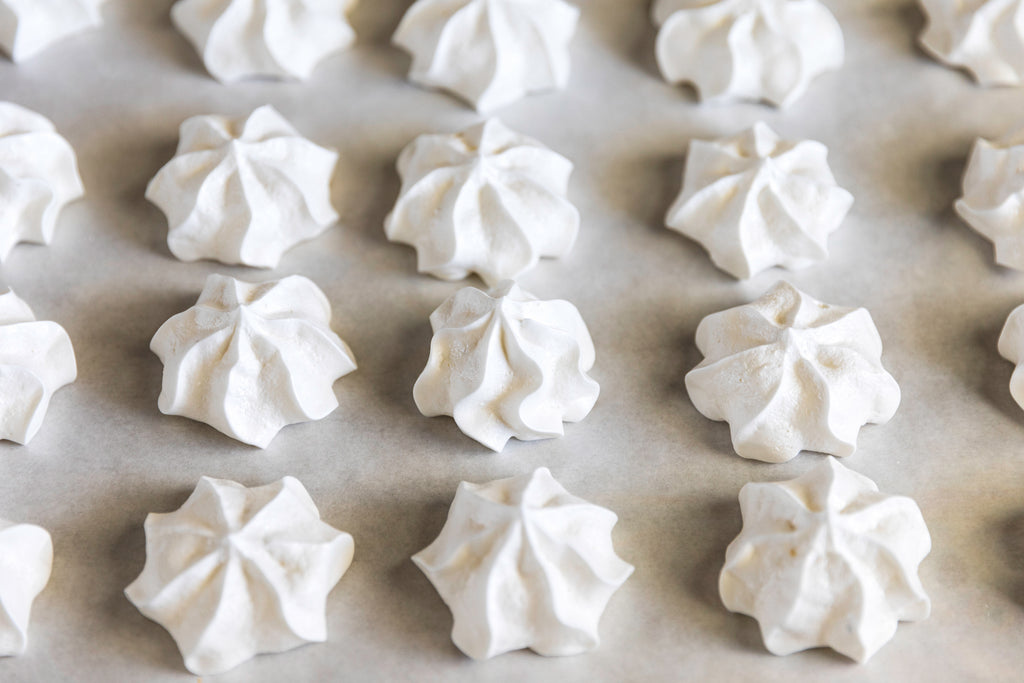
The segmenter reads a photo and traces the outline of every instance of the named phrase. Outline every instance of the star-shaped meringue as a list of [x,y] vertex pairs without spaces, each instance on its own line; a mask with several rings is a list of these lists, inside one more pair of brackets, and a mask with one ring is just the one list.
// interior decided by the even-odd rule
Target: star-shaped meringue
[[918,568],[932,544],[918,505],[910,498],[879,493],[875,482],[844,467],[831,457],[795,480],[773,483],[748,483],[739,494],[744,529],[729,546],[719,582],[720,595],[727,609],[757,618],[766,647],[774,654],[783,655],[825,645],[861,663],[867,660],[894,636],[899,621],[915,621],[928,617],[931,605],[918,576]]
[[886,423],[894,414],[900,402],[900,388],[881,364],[882,341],[867,309],[831,306],[818,301],[781,281],[757,301],[707,316],[698,326],[695,343],[705,359],[685,376],[686,388],[695,407],[707,418],[729,422],[734,450],[742,457],[770,462],[785,462],[805,449],[842,456],[853,454],[860,427],[866,423]]
[[172,8],[171,17],[178,29],[188,38],[202,58],[209,73],[223,83],[253,77],[308,79],[321,61],[330,55],[348,47],[355,41],[355,34],[347,18],[358,0],[179,0]]
[[265,448],[284,425],[321,419],[339,407],[332,385],[338,378],[356,369],[355,360],[347,344],[330,329],[331,307],[325,295],[313,282],[299,275],[264,283],[248,283],[217,274],[210,275],[196,305],[166,321],[152,338],[151,347],[164,364],[163,385],[158,404],[164,414],[180,415],[201,421],[244,443]]
[[535,140],[514,132],[494,118],[457,134],[423,135],[412,142],[399,156],[398,167],[403,183],[395,208],[386,219],[385,230],[389,240],[411,245],[417,249],[419,270],[448,281],[465,278],[475,271],[490,287],[505,279],[513,279],[535,266],[542,257],[564,257],[575,243],[580,221],[579,213],[566,197],[573,163]]
[[454,614],[452,640],[468,656],[482,660],[524,647],[546,656],[575,655],[598,647],[598,623],[610,598],[633,572],[633,567],[619,558],[612,547],[611,532],[618,519],[613,512],[571,495],[552,476],[549,470],[542,467],[529,474],[479,485],[461,482],[441,533],[431,545],[413,557]]
[[657,0],[653,7],[654,23],[660,27],[656,45],[657,60],[664,78],[671,83],[690,82],[696,87],[700,99],[706,101],[729,101],[742,100],[765,101],[781,107],[790,105],[804,94],[812,80],[822,73],[840,68],[844,61],[844,39],[839,23],[824,4],[815,0]]
[[74,151],[68,142],[56,132],[54,125],[45,117],[12,103],[0,102],[0,261],[5,260],[13,247],[20,242],[48,244],[52,241],[59,214],[67,204],[83,196],[84,192]]
[[352,537],[324,523],[305,487],[291,476],[270,485],[248,488],[232,481],[203,477],[183,506],[172,513],[150,513],[145,522],[147,560],[141,575],[124,591],[129,599],[145,616],[163,625],[176,641],[189,671],[201,676],[225,672],[258,654],[282,652],[307,643],[326,641],[326,597],[351,564],[354,548]]
[[505,281],[487,293],[472,287],[463,288],[437,308],[429,319],[434,332],[427,364],[413,388],[416,405],[425,416],[451,415],[462,432],[499,453],[511,438],[535,440],[561,436],[564,432],[563,422],[579,422],[589,414],[599,395],[599,385],[586,374],[594,365],[595,353],[590,334],[576,307],[564,300],[541,301],[518,287],[513,281]]
[[514,102],[530,93],[567,87],[570,73],[569,45],[577,27],[579,9],[563,0],[417,0],[407,11],[393,37],[393,42],[411,54],[413,58],[409,79],[416,83],[449,91],[470,103],[480,112],[487,112]]
[[57,390],[75,380],[77,376],[77,366],[71,340],[62,326],[53,321],[37,321],[30,307],[11,290],[0,293],[0,438],[25,445],[35,436],[41,427],[52,397]]
[[219,116],[195,116],[183,122],[176,156],[158,172],[147,188],[146,197],[167,215],[169,226],[168,245],[174,256],[186,262],[203,259],[275,269],[285,251],[299,243],[317,237],[339,219],[331,201],[331,180],[339,157],[335,151],[318,146],[302,136],[270,105],[258,108],[244,120],[233,120]]
[[101,6],[106,0],[0,0],[0,48],[9,55],[14,62],[21,62],[38,54],[54,43],[70,36],[98,26],[102,23]]
[[28,632],[32,603],[48,582],[51,572],[53,549],[50,534],[43,528],[29,524],[16,524],[0,519],[0,656],[9,656],[23,654],[28,644]]
[[995,142],[979,138],[974,145],[963,180],[963,196],[955,204],[956,211],[972,228],[994,244],[996,262],[1006,267],[1024,270],[1024,129],[1002,141]]
[[920,39],[922,46],[938,60],[952,67],[962,67],[968,70],[982,86],[1011,86],[1024,84],[1024,0],[918,0],[927,15],[927,25]]
[[838,229],[853,203],[852,195],[837,185],[827,162],[828,148],[816,141],[785,142],[764,123],[759,122],[738,136],[711,141],[694,140],[690,143],[682,191],[666,216],[667,226],[702,244],[717,267],[740,279],[747,279],[768,268],[778,265],[792,269],[803,268],[828,257],[827,241],[830,234]]

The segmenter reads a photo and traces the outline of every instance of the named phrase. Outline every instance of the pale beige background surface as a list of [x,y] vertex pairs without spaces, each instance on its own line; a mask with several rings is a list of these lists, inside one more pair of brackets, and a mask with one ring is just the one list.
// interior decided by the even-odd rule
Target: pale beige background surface
[[[53,247],[18,246],[0,274],[39,314],[66,326],[77,348],[80,380],[56,396],[42,431],[29,447],[0,446],[0,517],[41,524],[53,532],[56,556],[52,580],[35,607],[28,654],[0,662],[0,681],[188,681],[169,634],[140,615],[121,593],[144,564],[144,515],[179,507],[202,474],[259,485],[290,473],[305,482],[327,521],[354,534],[357,559],[329,599],[330,642],[251,661],[217,681],[794,680],[1019,680],[1024,661],[1024,416],[1006,390],[1012,367],[996,355],[996,338],[1007,313],[1024,299],[1024,276],[994,266],[990,247],[951,213],[972,138],[1000,135],[1024,123],[1024,90],[987,90],[924,57],[914,42],[924,20],[910,0],[830,0],[849,42],[846,68],[818,80],[803,99],[784,112],[758,106],[698,107],[687,92],[665,85],[656,72],[647,0],[585,0],[569,90],[525,100],[500,112],[507,124],[548,144],[577,163],[570,194],[584,216],[580,240],[569,259],[546,262],[521,280],[537,296],[573,300],[592,329],[602,395],[593,413],[559,440],[511,446],[495,456],[460,434],[450,420],[422,418],[410,390],[427,357],[430,311],[461,285],[416,275],[414,251],[385,241],[381,225],[399,189],[393,165],[399,150],[419,132],[459,130],[478,117],[454,99],[410,86],[403,80],[409,59],[387,43],[408,0],[364,0],[353,18],[361,44],[323,64],[309,83],[217,84],[167,18],[171,0],[109,0],[105,28],[65,42],[19,68],[0,60],[0,96],[49,115],[77,149],[89,197],[65,212]],[[822,650],[778,659],[764,652],[754,620],[724,611],[715,586],[726,545],[741,527],[735,494],[746,481],[793,478],[820,460],[812,453],[775,467],[732,455],[726,426],[700,417],[684,394],[682,375],[699,360],[692,337],[701,316],[752,299],[785,274],[773,270],[741,284],[715,269],[698,246],[662,228],[662,217],[677,190],[687,141],[737,132],[760,117],[787,137],[819,139],[829,145],[835,176],[857,197],[853,212],[832,241],[829,262],[789,276],[799,287],[828,302],[869,307],[887,345],[883,360],[903,388],[903,405],[890,425],[863,429],[859,451],[845,463],[876,480],[882,489],[918,499],[935,543],[921,574],[935,606],[929,621],[901,627],[894,640],[864,667]],[[457,483],[519,474],[546,464],[571,492],[617,511],[616,546],[638,570],[609,604],[598,652],[569,659],[543,659],[526,651],[475,664],[450,645],[450,613],[408,558],[438,534]],[[335,327],[352,346],[361,368],[335,385],[342,407],[324,421],[285,429],[265,452],[243,447],[199,423],[158,414],[161,365],[147,345],[162,321],[192,304],[211,271],[262,280],[297,272],[316,280],[336,307]],[[339,148],[343,158],[334,193],[343,224],[288,254],[275,272],[176,262],[166,250],[164,217],[142,198],[146,182],[173,153],[179,123],[190,114],[241,114],[269,101],[314,141]]]

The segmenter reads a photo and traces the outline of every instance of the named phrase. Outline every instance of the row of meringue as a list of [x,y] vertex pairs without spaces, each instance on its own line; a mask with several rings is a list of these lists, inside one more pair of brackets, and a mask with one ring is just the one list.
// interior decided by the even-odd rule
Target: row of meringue
[[[845,43],[839,23],[820,0],[655,0],[651,17],[659,28],[655,55],[666,81],[693,83],[701,99],[713,101],[754,100],[785,106],[800,98],[816,75],[842,67]],[[418,0],[405,12],[392,41],[412,54],[411,81],[452,92],[484,112],[510,103],[532,92],[565,88],[570,72],[569,46],[579,21],[580,9],[562,0]],[[172,20],[198,51],[211,75],[225,82],[251,77],[308,78],[321,60],[352,45],[356,36],[347,18],[358,0],[179,0],[171,9]],[[1022,1],[966,3],[949,0],[919,0],[929,19],[920,42],[942,62],[969,70],[985,85],[1016,85],[1024,81],[1024,30],[1020,21]],[[100,0],[0,0],[0,46],[16,61],[27,59],[59,39],[100,24]]]
[[[165,366],[159,408],[163,413],[188,417],[206,423],[238,441],[264,448],[285,425],[324,418],[338,406],[332,384],[357,366],[350,348],[330,328],[331,308],[321,289],[303,276],[291,276],[277,281],[253,284],[211,274],[195,306],[165,322],[150,344]],[[600,388],[586,373],[594,365],[594,346],[578,310],[566,301],[539,301],[508,280],[489,294],[468,286],[455,294],[430,316],[434,333],[427,365],[414,387],[415,402],[425,416],[451,415],[464,433],[498,452],[512,436],[526,441],[562,435],[562,423],[582,420],[592,409]]]
[[[146,557],[144,569],[124,592],[142,614],[163,626],[174,639],[190,672],[202,676],[224,672],[262,653],[275,653],[327,639],[326,598],[350,566],[354,555],[353,537],[325,523],[303,484],[291,477],[252,489],[231,481],[203,477],[187,501],[175,512],[149,514],[145,521]],[[825,645],[857,661],[864,662],[894,636],[898,622],[924,619],[931,607],[918,576],[918,567],[931,548],[930,536],[917,505],[910,498],[880,494],[875,483],[829,458],[793,481],[746,484],[739,495],[744,528],[728,548],[718,587],[725,608],[757,618],[768,650],[778,656]],[[617,515],[571,494],[543,467],[529,474],[479,485],[461,482],[439,537],[412,558],[453,613],[452,642],[469,657],[482,660],[525,647],[545,656],[577,655],[599,646],[598,624],[612,595],[635,569],[616,554],[611,536]],[[0,602],[9,618],[0,623],[0,655],[20,654],[26,648],[30,603],[48,582],[53,546],[45,529],[0,522]]]

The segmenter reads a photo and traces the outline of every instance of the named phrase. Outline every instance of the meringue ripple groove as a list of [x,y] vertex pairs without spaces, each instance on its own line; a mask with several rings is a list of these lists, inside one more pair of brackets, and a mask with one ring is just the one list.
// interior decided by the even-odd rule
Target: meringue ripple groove
[[765,645],[772,654],[784,655],[825,645],[863,664],[894,636],[899,621],[918,621],[930,615],[930,603],[918,577],[918,567],[931,548],[930,536],[917,504],[910,498],[880,493],[873,481],[844,467],[831,457],[797,479],[775,483],[747,483],[738,495],[744,524],[741,533],[728,547],[719,582],[720,595],[728,610],[751,616],[758,620]]
[[55,43],[73,35],[99,26],[102,22],[101,7],[106,0],[0,0],[0,47],[17,63],[33,57]]
[[812,80],[824,72],[839,69],[844,61],[844,39],[839,23],[820,0],[657,0],[653,6],[653,20],[660,28],[656,44],[656,58],[663,76],[670,83],[690,82],[694,85],[701,101],[765,101],[780,107],[788,106],[804,94]]
[[146,197],[166,214],[169,223],[168,246],[175,257],[186,262],[205,259],[264,268],[276,268],[284,252],[299,243],[316,237],[337,222],[339,216],[331,203],[331,180],[339,157],[335,151],[318,146],[302,136],[270,105],[257,108],[245,121],[216,116],[195,116],[182,123],[176,156],[158,172],[147,188]]
[[734,449],[742,457],[775,463],[788,461],[804,450],[844,456],[854,453],[859,428],[866,423],[885,423],[894,415],[900,401],[900,388],[881,364],[882,343],[868,310],[838,307],[818,302],[786,282],[780,282],[757,301],[710,315],[702,320],[696,332],[696,346],[706,358],[685,377],[686,388],[696,409],[710,419],[728,421]]
[[142,573],[124,592],[144,616],[159,623],[171,634],[183,656],[187,670],[200,676],[222,673],[261,653],[278,653],[312,642],[326,641],[326,597],[351,564],[355,547],[351,536],[324,523],[312,499],[298,479],[288,476],[273,484],[248,488],[232,481],[203,477],[183,506],[172,513],[150,513],[145,520],[146,560]]
[[935,58],[949,66],[967,69],[982,86],[1015,86],[1024,84],[1024,1],[1016,0],[919,0],[928,18],[927,25],[920,38],[921,45]]
[[43,528],[29,524],[16,524],[0,519],[0,656],[12,656],[24,653],[28,643],[28,632],[32,603],[47,584],[51,573],[53,550],[50,534]]
[[37,321],[29,306],[11,291],[0,294],[0,409],[0,438],[26,445],[40,430],[54,392],[77,379],[77,367],[71,340],[62,326],[52,321]]
[[690,143],[681,193],[669,211],[666,220],[667,226],[702,244],[717,267],[740,279],[747,279],[768,268],[778,265],[792,269],[803,268],[828,257],[827,241],[830,234],[838,229],[853,203],[853,195],[838,186],[827,163],[828,148],[816,141],[785,142],[765,124],[760,122],[739,135],[710,142],[695,140]]
[[979,138],[974,144],[963,180],[963,196],[955,204],[956,211],[972,228],[994,244],[996,262],[1006,267],[1024,271],[1024,129],[1004,141],[994,142]]
[[533,92],[565,88],[569,80],[571,64],[569,46],[577,26],[580,10],[562,0],[417,0],[406,13],[391,40],[412,55],[412,63],[409,79],[423,86],[447,90],[470,103],[480,112],[487,112],[514,102]]
[[1016,367],[1011,377],[1009,388],[1012,396],[1019,406],[1024,409],[1024,304],[1011,311],[1006,321],[998,341],[998,350],[1001,356],[1013,363]]
[[572,249],[580,224],[579,213],[566,197],[573,166],[570,161],[532,139],[513,132],[495,118],[457,134],[421,135],[404,149],[397,163],[403,184],[396,205],[384,222],[388,240],[411,245],[417,250],[419,271],[447,280],[464,279],[474,272],[490,287],[505,279],[514,279],[537,264],[541,257],[563,257]]
[[21,241],[48,244],[52,241],[59,214],[67,204],[83,196],[84,192],[74,151],[68,142],[57,133],[52,123],[43,116],[12,103],[0,102],[0,262],[6,259],[13,247]]
[[563,422],[577,422],[588,416],[599,394],[599,385],[586,374],[594,365],[595,353],[590,334],[577,309],[569,302],[559,300],[541,301],[520,289],[513,281],[506,281],[487,293],[472,287],[463,288],[432,313],[430,320],[433,332],[428,363],[413,388],[416,405],[425,416],[451,415],[462,432],[493,450],[501,452],[509,439],[534,440],[557,437],[564,433]]
[[308,79],[318,64],[328,56],[352,45],[356,36],[346,17],[358,0],[179,0],[172,8],[171,17],[178,30],[187,37],[201,57],[209,73],[221,82],[230,82],[253,77],[288,79]]
[[264,449],[284,425],[321,419],[339,407],[332,386],[337,379],[357,369],[355,360],[347,344],[330,329],[331,307],[324,293],[309,279],[297,275],[266,283],[246,283],[224,275],[210,275],[196,305],[166,321],[153,338],[151,348],[164,364],[163,386],[158,405],[163,414],[179,415],[207,423],[232,438]]
[[616,555],[610,535],[618,517],[611,511],[569,494],[544,467],[529,474],[479,485],[461,482],[441,533],[432,544],[413,558],[454,614],[453,641],[458,648],[473,659],[486,659],[524,647],[546,656],[575,655],[595,649],[599,644],[598,623],[612,595],[635,569]]

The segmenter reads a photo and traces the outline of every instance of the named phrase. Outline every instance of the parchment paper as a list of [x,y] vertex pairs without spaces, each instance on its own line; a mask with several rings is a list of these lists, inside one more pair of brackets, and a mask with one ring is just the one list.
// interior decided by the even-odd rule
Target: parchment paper
[[[56,395],[42,430],[29,446],[0,445],[0,517],[43,525],[53,533],[56,554],[51,581],[34,606],[28,654],[0,661],[2,681],[190,681],[171,636],[138,613],[121,592],[144,566],[144,515],[179,508],[202,474],[262,485],[290,473],[306,484],[326,521],[356,537],[356,560],[328,601],[329,642],[250,661],[217,681],[727,681],[915,681],[1018,680],[1024,667],[1024,414],[1007,392],[1012,366],[997,355],[996,339],[1007,314],[1024,299],[1024,276],[995,266],[991,247],[951,212],[971,142],[1024,126],[1024,89],[987,90],[927,58],[915,45],[924,17],[910,0],[828,0],[848,39],[846,68],[822,77],[788,111],[753,105],[707,106],[661,80],[653,60],[654,32],[646,0],[583,0],[569,90],[524,100],[499,112],[506,124],[547,144],[576,162],[570,196],[583,213],[580,239],[568,259],[544,262],[520,282],[538,297],[568,299],[579,307],[595,339],[602,394],[593,413],[559,440],[511,444],[498,456],[461,434],[450,419],[421,417],[410,390],[428,355],[430,311],[461,286],[416,274],[414,250],[386,242],[381,225],[399,190],[394,163],[400,149],[419,133],[460,130],[479,117],[452,97],[419,89],[404,81],[410,59],[387,42],[409,0],[364,0],[353,15],[359,46],[324,62],[308,83],[248,82],[227,87],[213,80],[167,18],[172,0],[109,0],[102,29],[68,40],[20,67],[0,60],[0,96],[48,115],[77,150],[88,197],[65,211],[52,247],[17,246],[0,274],[38,313],[67,327],[76,348],[80,379]],[[783,276],[824,302],[868,307],[885,341],[884,363],[901,384],[903,404],[889,425],[866,427],[847,465],[875,480],[883,491],[913,496],[922,508],[935,546],[920,570],[934,607],[929,620],[901,626],[894,639],[863,667],[823,649],[781,658],[765,652],[754,620],[725,611],[716,593],[726,545],[741,528],[736,494],[745,482],[791,479],[821,460],[813,453],[776,466],[742,460],[730,448],[728,427],[698,415],[686,396],[682,376],[700,360],[692,336],[703,315],[751,300]],[[596,653],[549,660],[526,651],[473,663],[450,644],[450,612],[408,558],[437,536],[459,480],[484,481],[526,472],[545,464],[571,492],[619,513],[614,543],[637,571],[609,603]],[[205,425],[157,412],[161,365],[147,345],[160,323],[194,303],[207,275],[216,271],[257,281],[299,272],[319,283],[335,306],[335,328],[352,345],[361,369],[336,383],[341,407],[325,420],[284,429],[265,452],[238,444]],[[145,184],[173,154],[180,121],[197,114],[242,115],[271,102],[306,136],[343,154],[334,190],[341,226],[289,253],[275,272],[172,259],[163,215],[143,199]],[[699,246],[663,228],[663,216],[678,189],[688,140],[736,133],[760,118],[786,137],[826,142],[835,176],[857,198],[852,213],[831,240],[829,260],[797,274],[774,270],[741,284],[716,269]]]

